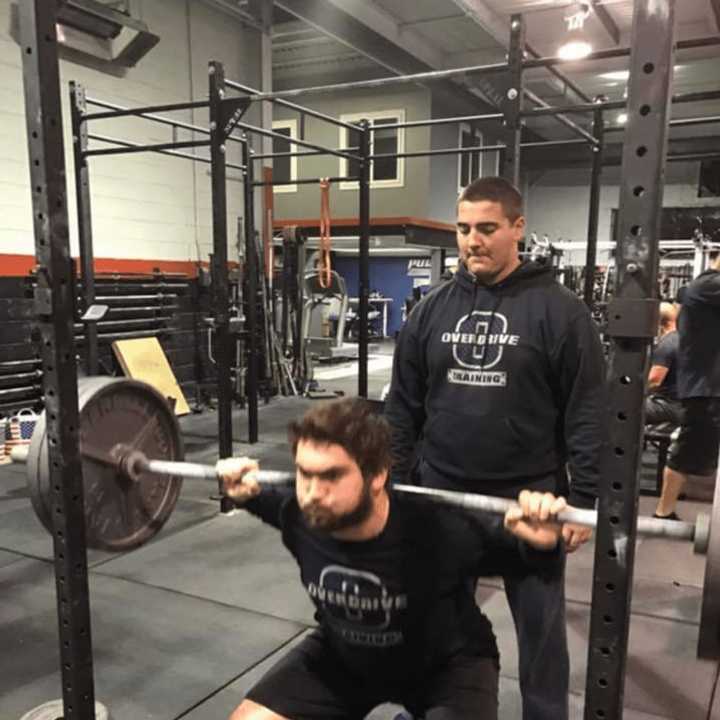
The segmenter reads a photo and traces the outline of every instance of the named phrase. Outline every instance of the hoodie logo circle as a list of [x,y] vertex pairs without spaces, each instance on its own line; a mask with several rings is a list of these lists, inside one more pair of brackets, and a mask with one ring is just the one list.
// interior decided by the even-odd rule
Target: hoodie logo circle
[[508,336],[508,322],[506,316],[500,313],[494,313],[487,311],[474,311],[459,320],[452,335],[453,349],[453,357],[460,366],[467,368],[487,370],[496,366],[502,358],[503,352],[503,346],[517,336]]

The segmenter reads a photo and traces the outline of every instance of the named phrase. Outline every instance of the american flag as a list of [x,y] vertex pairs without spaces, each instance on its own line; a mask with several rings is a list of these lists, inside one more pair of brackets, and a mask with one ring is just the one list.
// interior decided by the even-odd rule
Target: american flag
[[11,462],[10,454],[10,448],[6,444],[6,434],[9,421],[5,418],[0,418],[0,466]]
[[6,425],[5,432],[5,452],[9,455],[13,447],[20,445],[29,444],[37,421],[37,414],[29,409],[23,409],[9,419]]

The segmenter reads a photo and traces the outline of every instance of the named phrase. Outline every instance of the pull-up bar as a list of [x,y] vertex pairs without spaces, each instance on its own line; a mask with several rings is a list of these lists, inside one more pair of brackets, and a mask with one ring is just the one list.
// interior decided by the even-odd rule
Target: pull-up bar
[[[88,97],[85,101],[90,104],[108,109],[112,111],[107,113],[87,113],[82,116],[83,120],[109,119],[127,116],[136,116],[175,128],[179,128],[205,135],[210,137],[210,131],[206,128],[181,121],[153,114],[155,111],[184,109],[208,107],[209,103],[203,102],[168,105],[149,106],[142,108],[128,108],[108,102]],[[234,142],[242,142],[239,138],[229,137]]]
[[156,105],[133,108],[127,108],[119,106],[113,106],[109,103],[89,98],[85,98],[87,103],[112,109],[107,112],[85,113],[84,120],[93,120],[108,119],[126,116],[147,116],[148,113],[166,112],[199,108],[209,107],[208,101],[202,101]]
[[[171,149],[167,149],[162,145],[144,146],[137,143],[101,135],[89,134],[87,138],[101,142],[115,144],[123,148],[112,148],[105,150],[100,149],[84,151],[84,157],[92,156],[133,153],[142,152],[152,152],[179,157],[207,164],[211,164],[211,159],[177,151]],[[231,163],[226,163],[227,167],[243,171],[245,166]],[[208,142],[204,141],[190,145],[184,145],[184,147],[194,147],[209,146]],[[176,148],[182,145],[178,143],[164,144],[170,148]]]
[[[360,130],[359,126],[354,124],[342,121],[315,110],[280,99],[270,100],[277,104],[299,112],[350,130]],[[250,87],[237,82],[226,79],[225,84],[229,87],[251,95],[257,95],[261,94],[259,90]]]
[[329,154],[351,160],[361,161],[360,157],[351,153],[328,148],[295,138],[290,138],[286,135],[244,123],[239,122],[234,126],[248,132],[267,137],[280,139],[286,142],[319,151],[324,154]]

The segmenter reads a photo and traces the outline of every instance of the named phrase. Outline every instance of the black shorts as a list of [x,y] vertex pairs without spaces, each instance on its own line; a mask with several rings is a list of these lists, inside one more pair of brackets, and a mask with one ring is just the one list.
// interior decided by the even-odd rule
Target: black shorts
[[684,412],[684,417],[677,436],[671,444],[667,463],[668,467],[680,473],[705,476],[713,474],[717,467],[720,438],[720,398],[690,398],[681,401]]
[[380,677],[377,683],[364,683],[344,670],[337,657],[327,646],[320,632],[315,631],[294,648],[270,670],[248,693],[247,698],[291,720],[361,720],[375,707],[385,702],[391,702],[403,705],[416,717],[423,717],[427,720],[466,720],[470,718],[497,720],[498,690],[498,664],[496,659],[458,654],[433,674],[411,683],[411,687],[386,687]]

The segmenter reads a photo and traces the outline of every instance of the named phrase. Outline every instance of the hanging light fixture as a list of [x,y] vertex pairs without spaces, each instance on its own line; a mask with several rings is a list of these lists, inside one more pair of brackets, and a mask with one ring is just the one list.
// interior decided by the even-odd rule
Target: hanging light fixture
[[570,6],[569,13],[563,18],[567,26],[567,34],[563,43],[558,51],[558,56],[566,60],[577,60],[588,56],[592,51],[592,46],[588,41],[584,29],[585,20],[588,18],[591,12],[591,5],[587,2],[576,2]]

